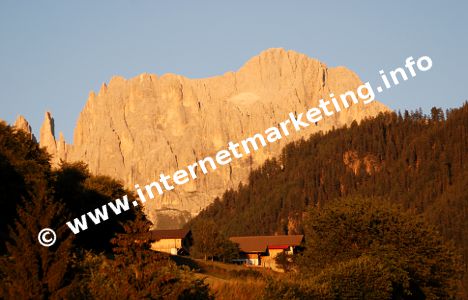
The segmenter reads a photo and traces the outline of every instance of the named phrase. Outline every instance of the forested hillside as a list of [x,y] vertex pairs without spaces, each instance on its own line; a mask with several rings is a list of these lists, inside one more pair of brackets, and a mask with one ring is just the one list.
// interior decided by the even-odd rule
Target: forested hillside
[[187,226],[191,226],[205,219],[213,220],[226,235],[286,234],[303,233],[302,222],[308,207],[323,207],[333,200],[351,196],[362,196],[366,198],[380,198],[399,205],[415,214],[421,213],[448,240],[453,240],[463,256],[465,265],[468,257],[468,220],[467,216],[468,194],[468,102],[460,108],[447,111],[433,108],[430,116],[423,115],[421,111],[400,113],[381,114],[376,118],[323,134],[312,135],[309,139],[296,142],[285,147],[280,158],[266,161],[261,168],[252,172],[247,183],[236,190],[227,191]]
[[[165,255],[151,251],[146,243],[135,244],[133,234],[147,231],[151,225],[140,209],[130,210],[88,231],[76,236],[64,224],[73,216],[84,213],[125,194],[133,198],[131,192],[124,189],[123,185],[110,177],[91,175],[84,163],[63,164],[57,169],[52,169],[49,163],[49,155],[25,133],[0,122],[0,299],[185,299],[211,299],[208,288],[202,279],[197,279],[186,269],[180,268]],[[56,230],[57,243],[47,248],[42,246],[37,239],[39,231],[46,226]]]

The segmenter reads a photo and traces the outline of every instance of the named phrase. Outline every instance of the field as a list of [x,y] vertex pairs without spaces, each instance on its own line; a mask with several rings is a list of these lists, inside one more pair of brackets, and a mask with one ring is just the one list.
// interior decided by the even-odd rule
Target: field
[[205,282],[208,283],[216,299],[233,299],[240,300],[261,299],[263,294],[264,288],[266,284],[266,278],[270,276],[273,277],[281,276],[281,274],[268,269],[216,262],[194,259],[178,256],[172,256],[173,260],[180,265],[186,265],[196,272],[196,277],[205,278]]

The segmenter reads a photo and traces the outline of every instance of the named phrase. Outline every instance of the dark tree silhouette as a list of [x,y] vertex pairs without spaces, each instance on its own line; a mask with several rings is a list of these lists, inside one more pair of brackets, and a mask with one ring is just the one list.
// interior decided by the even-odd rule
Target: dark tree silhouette
[[[64,227],[66,216],[63,204],[54,200],[44,189],[24,202],[24,206],[18,208],[18,215],[10,234],[11,242],[7,243],[8,256],[3,258],[1,269],[4,277],[2,281],[5,298],[14,299],[60,299],[67,298],[76,281],[72,270],[73,236],[69,230]],[[45,247],[38,242],[38,234],[42,228],[52,228],[56,230],[57,241],[53,246]]]

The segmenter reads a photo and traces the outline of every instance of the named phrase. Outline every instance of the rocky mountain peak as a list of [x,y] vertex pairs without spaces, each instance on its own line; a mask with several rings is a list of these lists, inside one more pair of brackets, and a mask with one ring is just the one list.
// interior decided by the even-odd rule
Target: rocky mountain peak
[[14,124],[14,126],[16,129],[24,131],[31,139],[35,141],[36,140],[35,137],[32,132],[32,129],[29,123],[25,118],[24,116],[20,115],[19,114]]
[[[289,112],[301,112],[317,105],[319,99],[329,96],[330,92],[341,93],[357,88],[362,83],[355,73],[343,67],[329,68],[324,64],[303,54],[282,49],[268,49],[251,59],[236,72],[228,72],[222,75],[203,79],[192,79],[173,74],[157,75],[144,73],[128,80],[116,75],[96,93],[91,93],[87,102],[78,119],[74,134],[74,145],[67,145],[62,136],[57,143],[54,137],[53,119],[48,112],[41,130],[41,144],[53,155],[54,165],[61,159],[69,161],[86,161],[92,173],[108,175],[121,180],[131,190],[135,184],[146,185],[158,179],[161,172],[169,174],[207,156],[211,156],[226,146],[229,141],[240,141],[264,130],[288,118]],[[279,155],[285,144],[308,136],[313,133],[340,127],[387,110],[387,106],[375,101],[368,105],[357,104],[342,112],[323,120],[321,124],[283,138],[278,142],[260,150],[248,159],[241,159],[177,188],[154,201],[147,202],[145,209],[148,216],[160,228],[179,227],[182,222],[195,215],[229,188],[234,188],[247,179],[249,172],[267,159]]]
[[39,142],[40,146],[41,147],[45,148],[52,156],[53,161],[54,160],[57,153],[57,147],[55,139],[54,126],[54,120],[52,117],[50,112],[46,112],[45,114],[43,123],[40,130],[40,139],[39,137],[40,143]]

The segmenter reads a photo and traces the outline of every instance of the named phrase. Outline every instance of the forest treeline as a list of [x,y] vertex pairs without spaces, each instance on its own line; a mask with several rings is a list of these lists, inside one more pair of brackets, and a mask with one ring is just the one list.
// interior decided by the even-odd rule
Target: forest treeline
[[[238,189],[226,191],[186,226],[196,227],[198,223],[209,220],[217,224],[218,230],[228,236],[240,235],[289,234],[304,234],[304,221],[310,208],[322,208],[340,199],[352,197],[379,199],[391,204],[398,205],[415,216],[422,215],[428,223],[433,225],[446,241],[454,243],[463,259],[463,267],[466,273],[468,257],[468,220],[467,215],[468,195],[468,102],[461,107],[445,111],[434,107],[428,117],[422,111],[381,114],[373,119],[364,120],[359,124],[353,122],[350,126],[325,133],[314,134],[309,139],[297,141],[286,146],[278,159],[267,160],[260,168],[251,172],[247,183],[239,185]],[[464,282],[467,287],[466,276]]]
[[[135,235],[149,231],[151,224],[139,208],[127,211],[101,224],[75,236],[65,224],[72,218],[105,204],[124,194],[132,195],[121,183],[109,177],[91,175],[84,163],[62,163],[58,169],[51,169],[48,153],[26,134],[0,122],[0,299],[211,299],[212,295],[203,279],[196,278],[190,270],[176,265],[168,256],[150,250],[146,242],[135,243]],[[57,232],[57,242],[48,248],[39,244],[37,237],[41,228],[52,228]]]
[[[460,277],[467,261],[467,196],[468,102],[460,108],[444,112],[434,107],[430,116],[423,115],[421,111],[385,114],[348,127],[318,134],[286,146],[279,158],[266,161],[259,169],[252,172],[247,183],[234,190],[229,190],[186,226],[192,228],[194,243],[190,253],[195,257],[229,262],[240,249],[227,238],[233,235],[284,234],[305,233],[304,251],[292,257],[281,257],[278,261],[287,273],[258,279],[267,287],[260,293],[266,299],[451,299],[463,296],[459,290]],[[0,122],[0,299],[211,299],[215,296],[205,280],[186,267],[176,265],[170,257],[151,250],[146,242],[136,242],[135,237],[149,230],[151,225],[140,208],[130,210],[75,236],[65,225],[70,219],[107,203],[126,193],[132,201],[136,197],[119,182],[109,177],[92,175],[84,163],[62,163],[58,169],[51,169],[48,154],[24,133]],[[38,232],[47,226],[57,232],[57,243],[48,248],[41,246],[37,239]],[[245,296],[253,291],[241,291]]]

